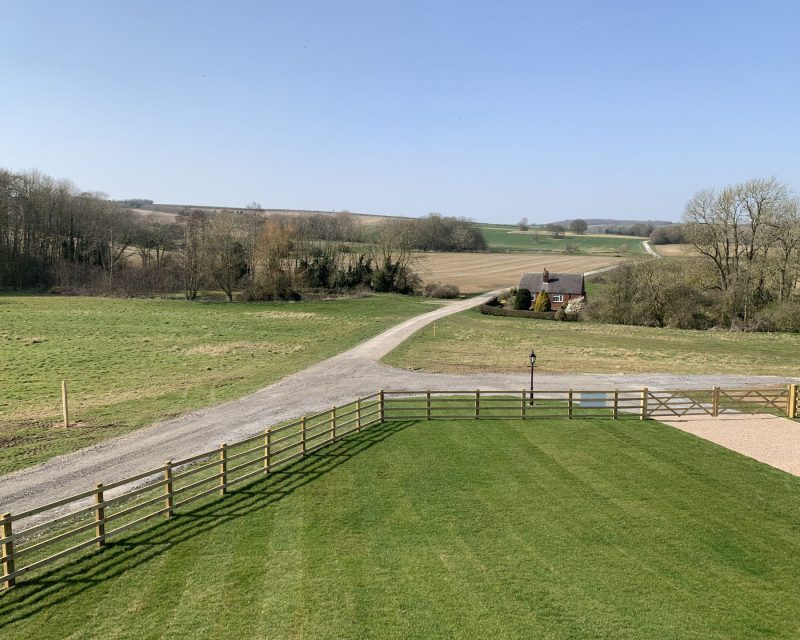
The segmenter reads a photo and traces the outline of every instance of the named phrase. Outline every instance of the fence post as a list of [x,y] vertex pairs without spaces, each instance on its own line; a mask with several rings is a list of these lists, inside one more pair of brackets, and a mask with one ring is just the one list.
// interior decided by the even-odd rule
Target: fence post
[[173,508],[173,483],[172,460],[168,460],[165,462],[164,473],[164,477],[165,483],[164,488],[165,510],[165,517],[169,518],[174,515]]
[[219,472],[220,476],[219,481],[219,491],[220,495],[224,495],[226,493],[227,477],[227,444],[222,442],[219,446]]
[[264,458],[263,465],[265,474],[268,474],[270,471],[270,459],[271,437],[271,429],[267,428],[265,432],[264,441]]
[[306,427],[307,417],[303,416],[301,420],[301,450],[303,457],[306,453]]
[[644,386],[641,390],[641,411],[640,420],[646,420],[648,416],[648,396],[649,390]]
[[97,540],[97,547],[100,548],[105,544],[104,507],[100,505],[104,502],[103,495],[103,483],[97,483],[94,497],[95,509],[95,537]]
[[382,388],[379,393],[379,415],[380,423],[385,423],[385,393]]
[[[13,573],[15,569],[14,560],[14,545],[13,540],[3,541],[2,547],[3,567],[3,574],[7,576]],[[11,513],[6,513],[1,516],[3,521],[2,528],[2,537],[7,539],[13,535],[11,517]],[[5,579],[4,584],[5,588],[9,588],[15,585],[15,577]]]
[[431,392],[429,389],[426,393],[426,420],[431,420]]
[[618,419],[619,403],[619,390],[615,388],[613,399],[613,419]]
[[67,381],[62,379],[62,403],[63,415],[64,427],[67,428],[69,427],[69,417],[68,402]]
[[358,398],[356,402],[356,431],[360,433],[361,427],[361,398]]
[[476,390],[475,393],[475,419],[479,419],[480,417],[480,390]]
[[788,418],[793,419],[797,417],[797,398],[798,384],[789,384],[789,394],[788,401],[787,414]]
[[521,413],[521,417],[522,419],[526,419],[526,390],[523,389],[521,392],[521,408],[520,406]]
[[568,418],[570,421],[573,417],[573,390],[569,388],[568,395]]
[[716,418],[719,414],[720,400],[720,386],[714,386],[712,390],[712,416]]
[[336,407],[334,406],[331,410],[330,426],[331,432],[331,440],[335,442],[336,438]]

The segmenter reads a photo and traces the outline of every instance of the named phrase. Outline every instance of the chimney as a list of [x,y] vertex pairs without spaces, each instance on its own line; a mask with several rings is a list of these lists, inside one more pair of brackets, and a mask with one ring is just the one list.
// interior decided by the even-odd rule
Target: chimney
[[544,283],[548,283],[549,281],[549,271],[546,269],[543,270],[542,281]]

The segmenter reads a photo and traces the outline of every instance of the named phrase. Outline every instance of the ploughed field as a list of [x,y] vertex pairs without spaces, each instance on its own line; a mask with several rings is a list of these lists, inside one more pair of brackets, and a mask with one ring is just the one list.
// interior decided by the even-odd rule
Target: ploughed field
[[625,258],[612,256],[589,256],[482,253],[417,253],[415,257],[415,268],[424,282],[435,282],[458,285],[462,293],[474,293],[517,286],[522,273],[528,271],[540,271],[545,268],[555,272],[582,273],[624,262]]
[[[0,304],[0,474],[113,437],[158,420],[242,396],[348,348],[409,317],[433,308],[416,298],[396,295],[319,302],[234,304],[189,302],[178,300],[131,300],[77,297],[1,295]],[[68,380],[71,414],[78,424],[65,430],[61,423],[61,380]]]
[[744,333],[725,331],[698,331],[578,322],[563,322],[525,318],[486,316],[473,309],[437,321],[435,336],[431,327],[427,327],[410,338],[383,359],[386,363],[397,367],[447,373],[499,372],[518,373],[528,372],[528,354],[533,347],[537,354],[537,370],[541,373],[611,373],[736,374],[798,376],[800,370],[797,359],[800,348],[800,334],[760,333]]
[[800,479],[656,422],[575,419],[571,421],[439,421],[378,424],[310,455],[299,463],[220,496],[179,509],[174,517],[110,542],[101,550],[44,574],[29,576],[0,598],[0,633],[4,639],[107,638],[481,638],[796,638],[800,630],[800,553]]

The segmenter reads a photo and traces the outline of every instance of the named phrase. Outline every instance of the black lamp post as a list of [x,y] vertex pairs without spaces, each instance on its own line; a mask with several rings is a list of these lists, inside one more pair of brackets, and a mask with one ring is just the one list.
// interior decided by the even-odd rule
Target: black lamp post
[[537,357],[534,351],[532,350],[529,357],[530,359],[530,404],[532,407],[534,403],[533,388],[533,384],[534,370]]

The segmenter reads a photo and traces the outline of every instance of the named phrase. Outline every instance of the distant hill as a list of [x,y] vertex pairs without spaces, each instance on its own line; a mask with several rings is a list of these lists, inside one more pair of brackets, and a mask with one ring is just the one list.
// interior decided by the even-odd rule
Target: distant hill
[[[589,227],[598,226],[606,226],[610,227],[625,226],[629,226],[639,224],[651,225],[656,227],[667,226],[677,223],[674,221],[654,220],[632,219],[607,219],[585,218],[579,218],[584,220]],[[578,218],[574,218],[554,222],[550,224],[558,224],[567,227],[573,220]]]
[[[151,203],[132,210],[145,214],[151,213],[163,219],[172,218],[184,209],[198,209],[211,214],[226,211],[241,211],[247,207],[232,207]],[[357,217],[363,224],[371,224],[387,218],[395,218],[410,219],[406,216],[390,216],[344,211],[297,210],[287,209],[260,209],[265,215],[308,216],[317,215],[334,216],[344,212]]]

